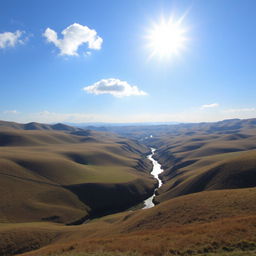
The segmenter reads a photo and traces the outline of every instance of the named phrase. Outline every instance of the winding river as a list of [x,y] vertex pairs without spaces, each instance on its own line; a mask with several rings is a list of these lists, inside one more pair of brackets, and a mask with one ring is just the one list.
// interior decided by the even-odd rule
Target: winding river
[[155,204],[153,202],[154,197],[156,196],[156,192],[158,188],[162,186],[163,183],[162,182],[159,178],[159,174],[163,172],[163,168],[162,170],[161,166],[153,157],[155,150],[154,148],[151,148],[151,154],[146,157],[151,161],[153,165],[153,169],[151,173],[158,181],[158,186],[155,190],[153,195],[144,201],[144,207],[141,209],[147,209],[155,206]]
[[[153,202],[154,197],[156,196],[156,192],[158,188],[162,186],[163,183],[162,182],[159,178],[159,174],[163,172],[163,170],[161,167],[161,166],[153,157],[155,150],[154,148],[151,148],[151,154],[150,154],[146,157],[151,161],[153,165],[153,170],[152,168],[151,175],[155,176],[153,177],[158,180],[158,186],[154,191],[153,195],[138,205],[136,205],[130,208],[130,211],[132,211],[140,209],[146,209],[154,207],[155,205]],[[91,221],[94,218],[90,218],[83,222],[83,224],[85,224]]]

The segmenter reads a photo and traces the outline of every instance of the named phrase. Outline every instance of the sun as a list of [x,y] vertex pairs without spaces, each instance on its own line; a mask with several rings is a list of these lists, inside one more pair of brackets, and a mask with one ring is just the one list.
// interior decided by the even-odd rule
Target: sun
[[163,18],[159,24],[153,24],[152,28],[149,32],[147,38],[149,42],[148,45],[151,51],[150,57],[156,56],[162,58],[169,58],[180,53],[185,47],[185,42],[187,41],[186,34],[186,29],[182,26],[183,17],[175,21],[172,17],[167,20]]

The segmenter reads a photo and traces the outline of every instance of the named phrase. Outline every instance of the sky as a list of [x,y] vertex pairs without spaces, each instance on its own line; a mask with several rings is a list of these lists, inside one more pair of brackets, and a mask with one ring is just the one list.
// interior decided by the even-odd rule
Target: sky
[[174,1],[150,0],[93,0],[54,0],[0,0],[0,119],[25,123],[33,121],[45,123],[64,122],[78,123],[95,122],[125,123],[130,122],[190,122],[213,121],[234,118],[256,118],[256,30],[256,0],[178,0]]

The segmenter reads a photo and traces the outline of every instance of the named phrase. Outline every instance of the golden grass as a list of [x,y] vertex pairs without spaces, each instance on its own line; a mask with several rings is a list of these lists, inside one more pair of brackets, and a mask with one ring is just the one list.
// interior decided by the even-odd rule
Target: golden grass
[[[113,252],[109,252],[99,251],[97,252],[75,252],[77,253],[70,252],[54,254],[53,254],[49,256],[121,256],[138,256],[142,255],[136,252],[117,252],[119,251]],[[224,252],[212,253],[194,254],[192,255],[199,256],[248,256],[254,256],[256,255],[256,251],[254,250],[252,251],[240,251]],[[168,252],[164,254],[162,255],[164,256],[169,256],[178,255],[174,253],[176,252]],[[187,255],[191,255],[188,251]]]
[[[229,190],[203,192],[180,197],[169,200],[153,208],[146,210],[132,211],[107,216],[103,218],[92,221],[84,225],[64,227],[60,225],[48,226],[48,230],[54,231],[57,235],[56,238],[49,242],[49,246],[44,246],[40,249],[23,254],[26,255],[43,255],[61,255],[64,253],[76,254],[81,252],[86,253],[110,253],[115,252],[128,253],[135,253],[143,255],[161,256],[164,255],[190,255],[246,251],[250,252],[256,249],[256,188],[249,189]],[[20,228],[16,227],[16,232],[22,231],[22,226],[20,223]]]
[[[86,131],[87,136],[83,136],[53,131],[33,131],[14,130],[10,131],[0,131],[0,182],[0,222],[22,222],[46,220],[64,223],[71,223],[82,218],[99,209],[107,210],[108,207],[123,208],[126,202],[128,206],[137,200],[148,195],[154,188],[155,181],[149,176],[151,165],[144,155],[148,153],[148,148],[128,139],[120,138],[116,135],[90,131]],[[109,189],[115,197],[114,203],[110,205],[112,199],[103,194],[99,194],[100,200],[96,199],[99,207],[95,210],[93,203],[89,205],[85,204],[92,195],[80,195],[83,191],[74,190],[73,187],[78,185],[86,189],[89,184],[100,185]],[[128,201],[120,197],[125,193],[135,199]],[[117,185],[123,188],[119,193],[114,194]],[[134,186],[136,190],[129,188]]]
[[[85,136],[80,136],[55,132],[29,131],[5,132],[2,137],[8,139],[4,141],[0,155],[0,190],[2,197],[0,212],[0,255],[6,256],[17,254],[29,256],[38,255],[95,256],[146,255],[153,256],[190,255],[227,256],[254,255],[256,248],[256,188],[229,189],[254,186],[256,160],[256,135],[251,131],[238,134],[191,135],[173,136],[164,136],[155,142],[159,147],[158,158],[167,170],[163,175],[165,182],[157,201],[166,201],[151,209],[124,212],[93,220],[84,225],[72,226],[43,222],[31,223],[13,223],[18,222],[48,220],[67,223],[89,214],[93,208],[108,207],[116,200],[124,201],[124,196],[128,192],[127,200],[143,195],[152,188],[154,181],[147,176],[151,165],[142,159],[142,155],[147,153],[148,149],[132,141],[103,133],[91,132]],[[98,202],[91,205],[91,198]]]
[[[120,251],[110,252],[98,251],[96,252],[78,252],[74,253],[72,252],[68,252],[57,254],[53,254],[50,256],[121,256],[140,256],[142,255],[136,252],[118,252]],[[72,246],[71,249],[70,247],[71,251],[72,251]]]
[[156,202],[161,202],[177,196],[201,191],[210,190],[226,189],[243,188],[256,186],[256,134],[251,129],[242,133],[228,134],[211,134],[207,135],[202,132],[197,132],[197,135],[182,135],[178,134],[174,136],[170,136],[164,135],[155,140],[155,144],[160,145],[156,153],[156,157],[162,164],[165,170],[161,177],[163,178],[164,184],[158,192],[161,194],[155,198]]

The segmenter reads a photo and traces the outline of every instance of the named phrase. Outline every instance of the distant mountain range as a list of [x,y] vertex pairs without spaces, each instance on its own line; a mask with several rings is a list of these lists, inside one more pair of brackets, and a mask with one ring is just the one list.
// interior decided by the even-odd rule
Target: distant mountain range
[[231,119],[215,122],[187,123],[170,123],[166,124],[152,123],[126,123],[120,124],[108,123],[104,123],[78,124],[67,124],[63,123],[49,124],[45,124],[34,122],[24,124],[13,122],[4,121],[0,121],[0,129],[10,129],[33,130],[45,130],[73,132],[88,130],[102,131],[107,132],[113,132],[123,136],[141,140],[141,139],[151,135],[153,136],[157,136],[165,134],[174,135],[180,134],[188,135],[192,135],[198,133],[198,132],[206,134],[218,133],[219,134],[230,134],[238,132],[242,129],[243,130],[252,129],[256,128],[256,118],[251,119]]
[[88,127],[112,127],[129,126],[143,126],[160,125],[168,125],[179,124],[179,122],[143,122],[125,123],[115,123],[99,122],[79,123],[63,122],[66,124],[72,126],[81,128]]
[[172,124],[158,124],[136,125],[112,126],[86,126],[82,128],[100,131],[111,132],[117,133],[123,136],[132,138],[140,140],[150,136],[157,136],[169,134],[170,135],[191,135],[196,134],[199,132],[205,134],[210,134],[214,133],[223,134],[230,134],[238,132],[241,130],[245,130],[252,129],[256,128],[256,118],[251,119],[232,119],[215,122],[188,123]]
[[13,122],[4,121],[0,121],[0,129],[2,128],[26,130],[43,130],[68,131],[72,132],[75,131],[81,131],[82,129],[64,124],[63,123],[49,124],[45,124],[34,122],[32,122],[24,124]]

